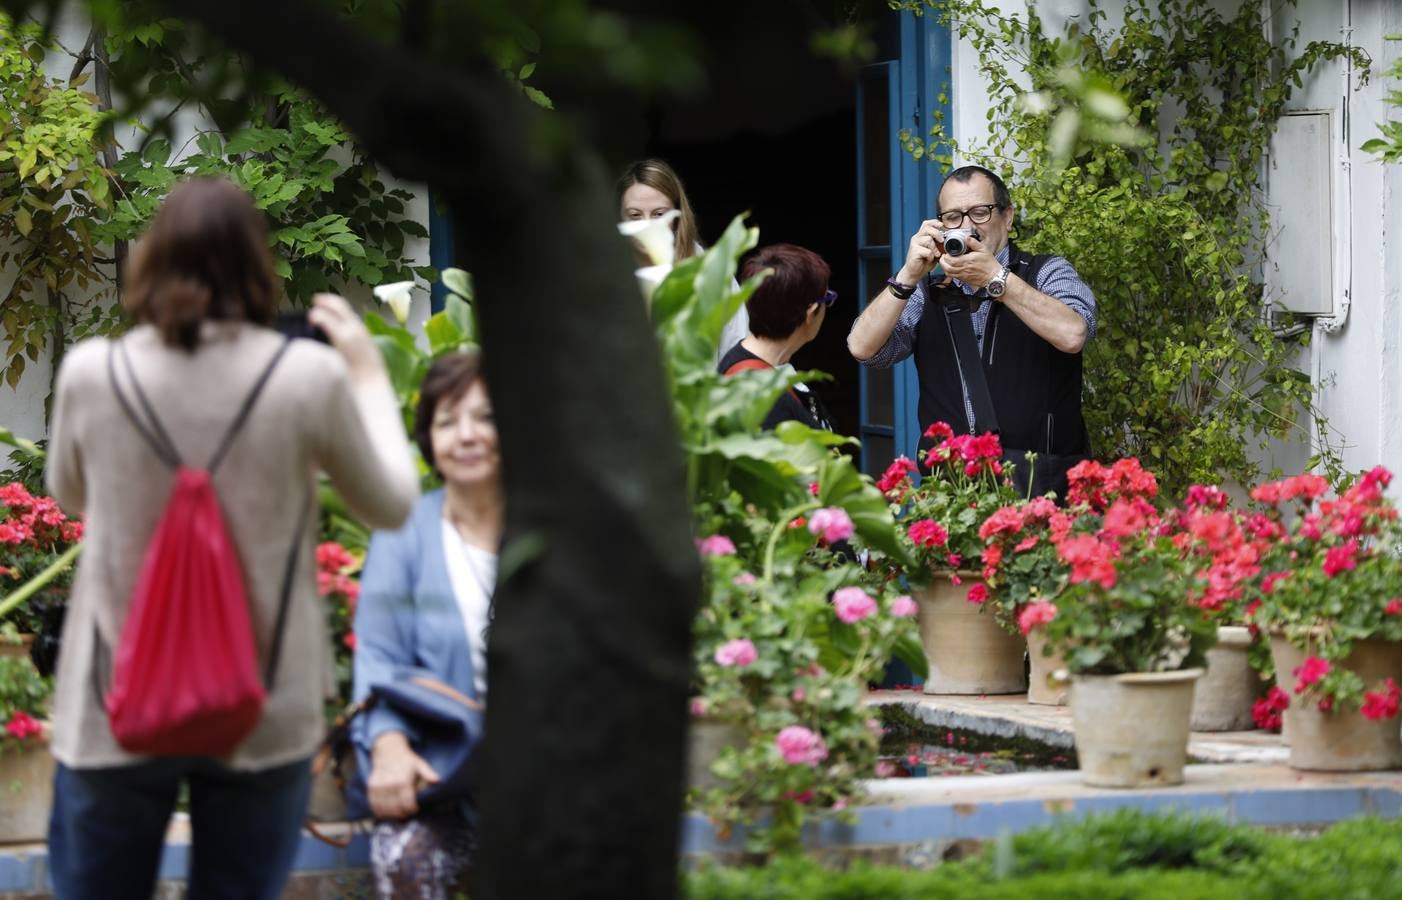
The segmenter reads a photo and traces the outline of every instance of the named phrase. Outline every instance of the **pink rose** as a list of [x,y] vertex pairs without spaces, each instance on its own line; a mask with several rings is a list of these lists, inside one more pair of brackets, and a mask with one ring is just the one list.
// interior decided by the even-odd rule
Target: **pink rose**
[[859,587],[849,587],[836,590],[833,599],[833,604],[838,618],[845,623],[851,624],[875,614],[877,610],[877,605],[873,598],[863,589]]
[[826,543],[831,544],[850,538],[854,531],[854,526],[846,511],[838,507],[827,507],[815,511],[810,516],[807,525],[810,532],[821,537]]
[[749,639],[739,638],[727,642],[717,649],[714,655],[714,659],[717,664],[726,667],[733,667],[743,668],[749,666],[757,660],[758,656],[755,646]]
[[712,535],[696,541],[697,548],[701,556],[732,555],[736,553],[736,548],[731,539],[723,535]]
[[828,752],[820,735],[805,727],[796,725],[784,727],[775,738],[775,743],[786,763],[793,765],[806,765],[815,767],[828,757]]
[[918,604],[909,595],[902,595],[895,598],[891,603],[889,612],[892,616],[904,618],[915,617],[918,613]]

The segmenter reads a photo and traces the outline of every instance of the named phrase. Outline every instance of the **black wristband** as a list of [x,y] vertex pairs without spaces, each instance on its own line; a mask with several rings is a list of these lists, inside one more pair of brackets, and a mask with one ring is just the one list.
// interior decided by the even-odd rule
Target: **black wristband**
[[894,276],[887,279],[886,284],[893,296],[901,300],[908,300],[913,294],[916,289],[917,285],[906,285],[896,281]]

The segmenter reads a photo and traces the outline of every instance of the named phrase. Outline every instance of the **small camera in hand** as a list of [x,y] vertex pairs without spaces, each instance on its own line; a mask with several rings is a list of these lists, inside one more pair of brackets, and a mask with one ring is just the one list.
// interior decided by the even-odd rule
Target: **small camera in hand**
[[968,252],[969,248],[968,241],[972,239],[982,240],[982,235],[975,229],[967,228],[945,230],[942,237],[943,245],[943,254],[951,256],[961,256]]

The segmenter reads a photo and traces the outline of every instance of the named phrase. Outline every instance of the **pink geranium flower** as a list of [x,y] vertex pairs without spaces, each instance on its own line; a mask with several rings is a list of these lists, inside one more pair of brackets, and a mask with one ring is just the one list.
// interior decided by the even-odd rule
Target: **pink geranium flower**
[[827,507],[814,511],[809,518],[807,528],[814,534],[821,537],[826,543],[831,544],[850,538],[854,532],[853,523],[846,511],[838,507]]
[[1295,669],[1293,673],[1298,677],[1294,690],[1297,695],[1303,693],[1330,672],[1331,666],[1328,661],[1317,657],[1311,656],[1306,658],[1303,664]]
[[1023,608],[1019,613],[1017,618],[1020,631],[1025,635],[1035,627],[1049,623],[1054,619],[1058,611],[1055,605],[1047,601],[1037,601]]
[[834,593],[833,603],[837,617],[845,623],[851,624],[875,614],[877,610],[877,605],[874,599],[863,589],[859,587],[849,587],[840,589]]
[[712,535],[695,541],[701,557],[736,554],[736,548],[731,539],[723,535]]
[[889,612],[892,616],[904,618],[915,617],[918,613],[918,604],[909,595],[900,595],[894,599],[891,603]]
[[945,545],[948,539],[948,534],[946,529],[932,519],[925,519],[914,523],[909,527],[908,532],[911,541],[918,546],[941,547]]
[[805,727],[795,725],[785,727],[776,736],[775,743],[786,763],[793,765],[806,765],[815,767],[828,757],[828,752],[820,735]]
[[1378,720],[1395,717],[1399,710],[1399,698],[1402,693],[1391,677],[1385,679],[1385,689],[1384,693],[1369,692],[1365,693],[1361,711],[1363,716],[1371,720]]
[[969,588],[966,598],[968,602],[980,605],[987,601],[989,591],[986,585],[982,583],[976,583]]
[[42,731],[42,724],[28,713],[23,711],[15,711],[5,726],[6,733],[15,738],[22,740],[39,735]]
[[726,667],[732,667],[744,668],[755,662],[758,658],[758,653],[753,643],[749,639],[739,638],[727,642],[717,649],[714,655],[714,659],[717,664]]

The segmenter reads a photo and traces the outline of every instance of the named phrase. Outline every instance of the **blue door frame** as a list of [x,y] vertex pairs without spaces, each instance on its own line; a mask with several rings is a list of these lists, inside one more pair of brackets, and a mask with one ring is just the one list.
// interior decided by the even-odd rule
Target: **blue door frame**
[[[429,244],[430,266],[441,273],[443,269],[455,265],[452,221],[447,211],[430,192],[428,198],[429,220]],[[431,314],[443,311],[447,289],[439,279],[431,285]]]
[[[858,281],[863,309],[887,276],[901,268],[909,238],[935,210],[935,199],[944,177],[929,159],[916,160],[904,149],[897,135],[901,128],[927,140],[932,122],[943,121],[946,133],[952,136],[950,31],[932,17],[899,12],[899,47],[887,48],[897,56],[865,67],[858,82],[857,105]],[[918,385],[913,360],[906,360],[888,372],[860,367],[862,470],[878,474],[895,455],[913,456],[920,434],[917,413]],[[882,188],[869,180],[869,166],[887,171],[887,203],[875,202],[871,192]],[[880,127],[884,123],[885,141],[873,141],[867,127]],[[889,222],[876,223],[872,218],[884,211]],[[884,153],[885,160],[874,159],[875,153]]]

